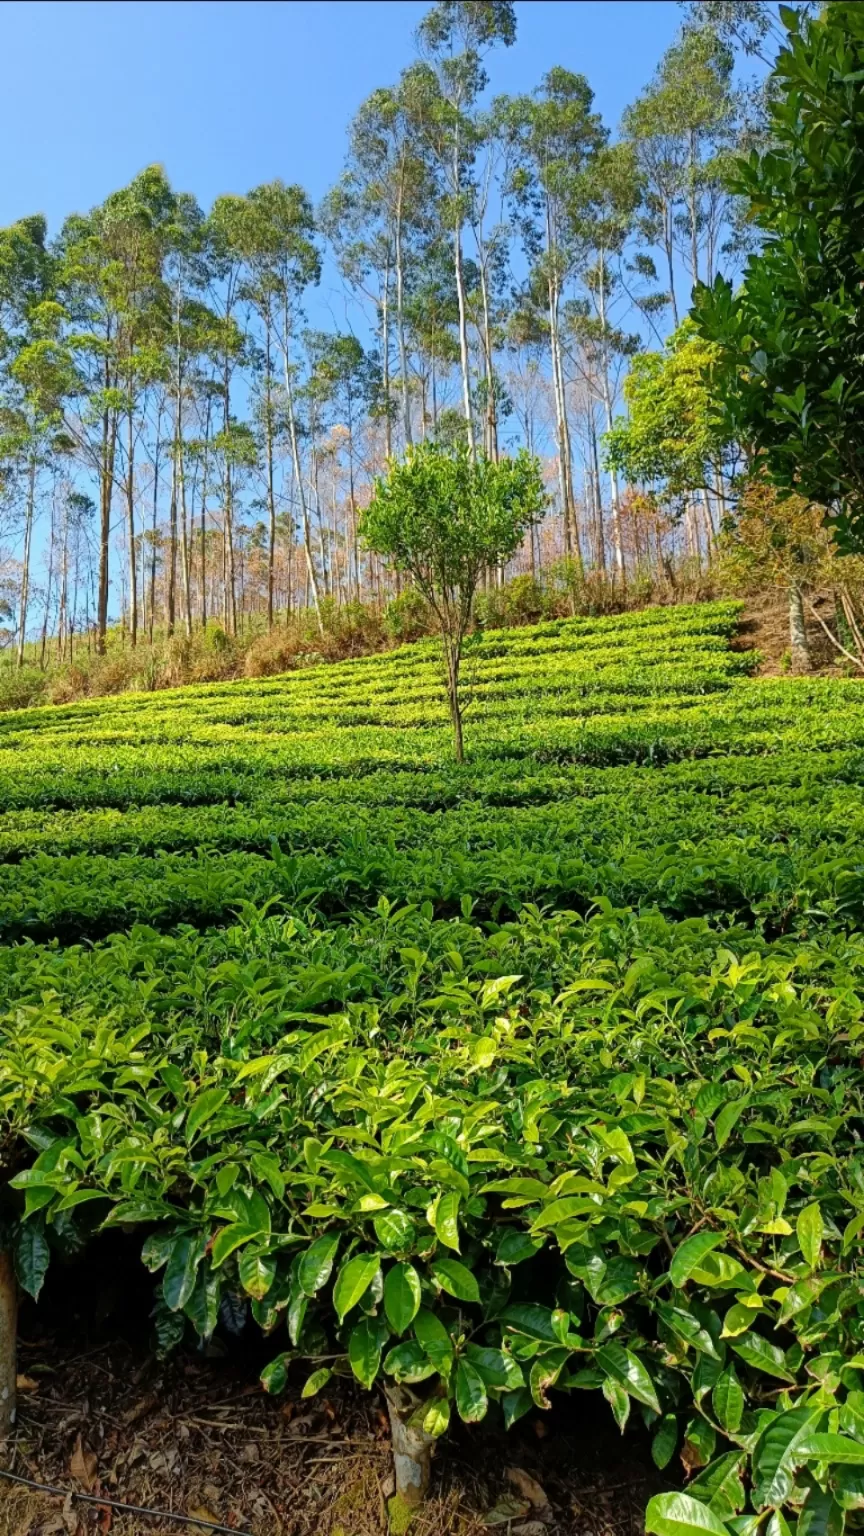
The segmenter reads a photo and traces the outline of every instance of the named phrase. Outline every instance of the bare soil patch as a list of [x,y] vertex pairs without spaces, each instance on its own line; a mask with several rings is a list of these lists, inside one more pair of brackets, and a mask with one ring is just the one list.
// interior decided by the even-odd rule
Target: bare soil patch
[[[18,1475],[65,1490],[195,1517],[259,1536],[374,1536],[387,1531],[386,1499],[392,1491],[388,1426],[381,1402],[347,1382],[311,1401],[300,1398],[303,1369],[283,1397],[269,1399],[256,1380],[260,1363],[240,1347],[213,1357],[184,1352],[166,1364],[128,1343],[115,1341],[83,1348],[31,1330],[20,1348],[19,1427],[0,1455],[0,1465]],[[531,1415],[507,1435],[500,1424],[456,1428],[436,1457],[432,1496],[410,1529],[418,1536],[475,1536],[497,1530],[512,1536],[542,1536],[551,1531],[577,1536],[635,1536],[642,1531],[645,1502],[662,1483],[649,1458],[647,1438],[636,1430],[622,1439],[596,1394],[581,1394],[553,1413]],[[0,1536],[81,1536],[94,1532],[133,1536],[205,1529],[41,1493],[0,1480]]]
[[[790,641],[788,602],[782,593],[768,592],[749,599],[742,614],[738,632],[731,642],[731,649],[738,651],[757,650],[760,656],[757,676],[774,676],[789,675]],[[813,663],[813,675],[830,676],[861,676],[860,672],[849,664],[831,644],[820,625],[809,610],[805,610],[806,630]],[[814,607],[829,627],[834,625],[834,604],[829,594],[817,594],[813,600]]]

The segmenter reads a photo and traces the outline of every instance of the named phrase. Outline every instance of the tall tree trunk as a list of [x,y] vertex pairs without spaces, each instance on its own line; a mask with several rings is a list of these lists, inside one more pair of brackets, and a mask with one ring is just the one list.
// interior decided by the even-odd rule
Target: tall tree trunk
[[489,457],[494,463],[499,459],[498,440],[497,403],[495,389],[494,360],[491,333],[491,322],[486,258],[485,253],[479,264],[479,269],[483,317],[482,338],[486,379],[486,450]]
[[161,410],[157,417],[157,434],[154,446],[154,472],[151,529],[150,575],[149,588],[149,639],[152,646],[154,636],[156,597],[157,548],[158,530],[158,504],[160,457],[160,438]]
[[402,237],[402,191],[401,186],[397,206],[395,234],[397,331],[398,341],[404,441],[406,447],[412,445],[412,431],[407,353],[404,319],[404,267]]
[[35,494],[37,461],[35,450],[31,454],[28,475],[28,484],[25,517],[25,526],[18,622],[17,667],[21,668],[24,662],[27,618],[28,614],[32,536],[35,513]]
[[589,439],[593,471],[593,476],[596,534],[599,566],[605,578],[607,568],[605,542],[605,532],[603,520],[602,489],[599,461],[598,446],[593,404],[592,403],[589,421]]
[[696,141],[695,132],[691,129],[689,137],[689,171],[688,204],[690,223],[691,249],[691,262],[693,282],[693,288],[698,283],[699,277],[698,246],[698,206],[696,180]]
[[789,619],[791,670],[797,674],[805,674],[812,671],[812,662],[807,634],[802,591],[800,586],[794,583],[789,587]]
[[192,638],[192,616],[190,554],[187,509],[185,468],[182,438],[178,438],[177,449],[177,460],[180,508],[181,554],[181,564],[183,583],[184,613],[184,625],[187,638]]
[[226,628],[232,636],[237,634],[236,575],[233,518],[233,483],[230,456],[230,374],[226,358],[224,377],[223,425],[225,440],[225,459],[223,520],[225,547],[225,612]]
[[68,498],[64,498],[61,553],[61,563],[57,631],[57,657],[62,661],[65,656],[65,638],[68,619],[68,547],[69,525]]
[[548,194],[545,201],[546,246],[548,268],[547,290],[553,389],[556,418],[556,434],[558,450],[559,484],[562,507],[565,557],[575,559],[579,573],[583,575],[583,565],[576,516],[572,477],[572,454],[559,328],[560,282],[557,268],[558,254],[551,202]]
[[467,325],[467,309],[464,280],[461,231],[462,223],[461,190],[461,178],[459,168],[459,132],[454,135],[453,160],[453,188],[455,209],[453,235],[453,255],[458,307],[458,323],[463,402],[466,425],[466,436],[471,457],[475,457],[475,446],[470,379],[470,362]]
[[355,488],[353,435],[353,415],[349,400],[348,417],[348,457],[349,479],[350,545],[353,574],[354,594],[357,602],[361,601],[360,584],[357,510]]
[[211,421],[211,401],[208,397],[205,419],[205,428],[201,472],[202,476],[200,522],[200,616],[202,630],[206,629],[208,616],[207,597],[206,508],[208,487],[207,478],[209,463],[209,452]]
[[[97,652],[104,655],[106,646],[109,588],[110,522],[116,448],[117,428],[116,418],[113,412],[104,411],[102,421],[102,450],[100,468],[100,516],[97,615]],[[106,364],[106,388],[110,386],[110,374]]]
[[[600,378],[607,431],[611,431],[613,423],[612,395],[609,378],[605,273],[605,252],[601,250],[600,256],[598,293],[599,313],[603,342]],[[625,578],[625,567],[621,523],[621,512],[617,469],[609,467],[612,512],[614,565],[616,574],[623,584]]]
[[285,331],[282,345],[284,368],[284,376],[291,448],[297,494],[300,502],[308,584],[311,591],[320,634],[324,633],[318,585],[311,545],[311,535],[308,504],[303,483],[294,402],[293,388],[288,350],[289,320],[286,302],[286,312],[284,317]]
[[40,651],[40,667],[43,671],[45,667],[50,610],[53,591],[53,583],[56,535],[55,520],[55,498],[52,497],[48,552],[48,561],[47,576]]
[[385,444],[385,459],[389,461],[392,456],[391,380],[390,375],[390,335],[389,300],[390,270],[388,265],[385,270],[380,309],[381,348],[382,362],[382,379],[385,408],[384,424]]
[[174,633],[176,614],[176,565],[177,543],[177,471],[176,439],[172,461],[172,472],[169,520],[169,558],[167,592],[166,627],[169,638]]
[[664,243],[669,281],[669,289],[673,320],[673,327],[677,329],[679,322],[679,318],[675,288],[674,273],[674,249],[671,208],[666,207],[663,212],[664,230]]
[[135,649],[137,645],[138,615],[137,571],[135,547],[134,490],[134,427],[133,412],[131,406],[127,411],[127,471],[126,482],[128,558],[129,572],[129,628],[131,648]]
[[272,630],[274,623],[274,599],[276,532],[276,514],[274,478],[271,368],[271,352],[270,329],[268,325],[266,338],[265,357],[265,409],[266,413],[265,430],[267,493],[269,526],[268,531],[267,598],[267,618],[268,630]]
[[179,497],[181,571],[183,586],[184,612],[184,625],[187,638],[192,638],[192,621],[189,537],[187,511],[182,400],[182,378],[179,342],[177,358],[172,512],[171,553],[171,608],[170,621],[172,632],[175,621],[176,589],[177,528],[177,501]]
[[701,496],[706,532],[706,547],[709,566],[710,565],[717,538],[717,530],[712,510],[710,496],[707,487],[702,487]]

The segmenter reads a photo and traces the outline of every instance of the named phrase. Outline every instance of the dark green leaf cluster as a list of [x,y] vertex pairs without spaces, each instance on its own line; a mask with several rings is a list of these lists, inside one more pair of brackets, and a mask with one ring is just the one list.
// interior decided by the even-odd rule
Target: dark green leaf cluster
[[741,289],[735,294],[724,277],[696,293],[694,315],[702,335],[722,350],[713,374],[725,432],[757,450],[776,484],[830,507],[845,542],[859,548],[864,524],[864,475],[859,448],[864,410],[861,334],[864,327],[864,261],[860,237],[861,210],[864,205],[864,11],[850,0],[832,0],[816,17],[785,9],[786,43],[777,60],[771,97],[769,148],[736,165],[733,189],[746,197],[764,238],[760,250],[748,260]]

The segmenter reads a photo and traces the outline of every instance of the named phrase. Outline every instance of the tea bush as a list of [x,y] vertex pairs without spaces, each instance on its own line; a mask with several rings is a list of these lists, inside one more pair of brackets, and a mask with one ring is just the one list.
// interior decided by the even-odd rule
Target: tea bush
[[484,633],[472,642],[466,764],[453,764],[432,644],[277,678],[9,714],[0,721],[0,1106],[5,1175],[2,1200],[21,1284],[37,1297],[53,1254],[77,1250],[106,1225],[140,1231],[160,1349],[244,1319],[273,1339],[264,1387],[277,1392],[300,1361],[312,1395],[337,1372],[386,1387],[421,1444],[494,1411],[510,1423],[564,1391],[597,1391],[623,1431],[632,1417],[648,1425],[658,1467],[685,1466],[687,1487],[650,1501],[649,1530],[734,1536],[838,1533],[864,1509],[864,1055],[863,696],[856,681],[751,680],[748,657],[729,651],[735,607],[706,605]]

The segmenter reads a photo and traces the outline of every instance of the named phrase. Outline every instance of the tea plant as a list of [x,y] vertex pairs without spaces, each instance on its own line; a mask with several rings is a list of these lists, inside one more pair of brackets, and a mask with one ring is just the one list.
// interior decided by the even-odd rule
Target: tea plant
[[79,1251],[105,1226],[137,1231],[154,1284],[158,1347],[213,1334],[227,1314],[273,1339],[267,1391],[304,1370],[308,1396],[342,1373],[387,1393],[408,1498],[423,1493],[432,1449],[454,1415],[468,1423],[550,1407],[556,1392],[596,1390],[623,1431],[635,1417],[647,1424],[657,1466],[685,1465],[687,1488],[651,1500],[647,1526],[661,1536],[839,1533],[864,1505],[864,1313],[860,1235],[864,1230],[864,942],[861,938],[864,717],[856,682],[752,681],[748,659],[726,649],[736,614],[727,604],[485,633],[478,646],[465,764],[451,763],[430,645],[265,682],[11,714],[0,721],[0,1075],[5,1217],[20,1284],[37,1297],[54,1253]]

